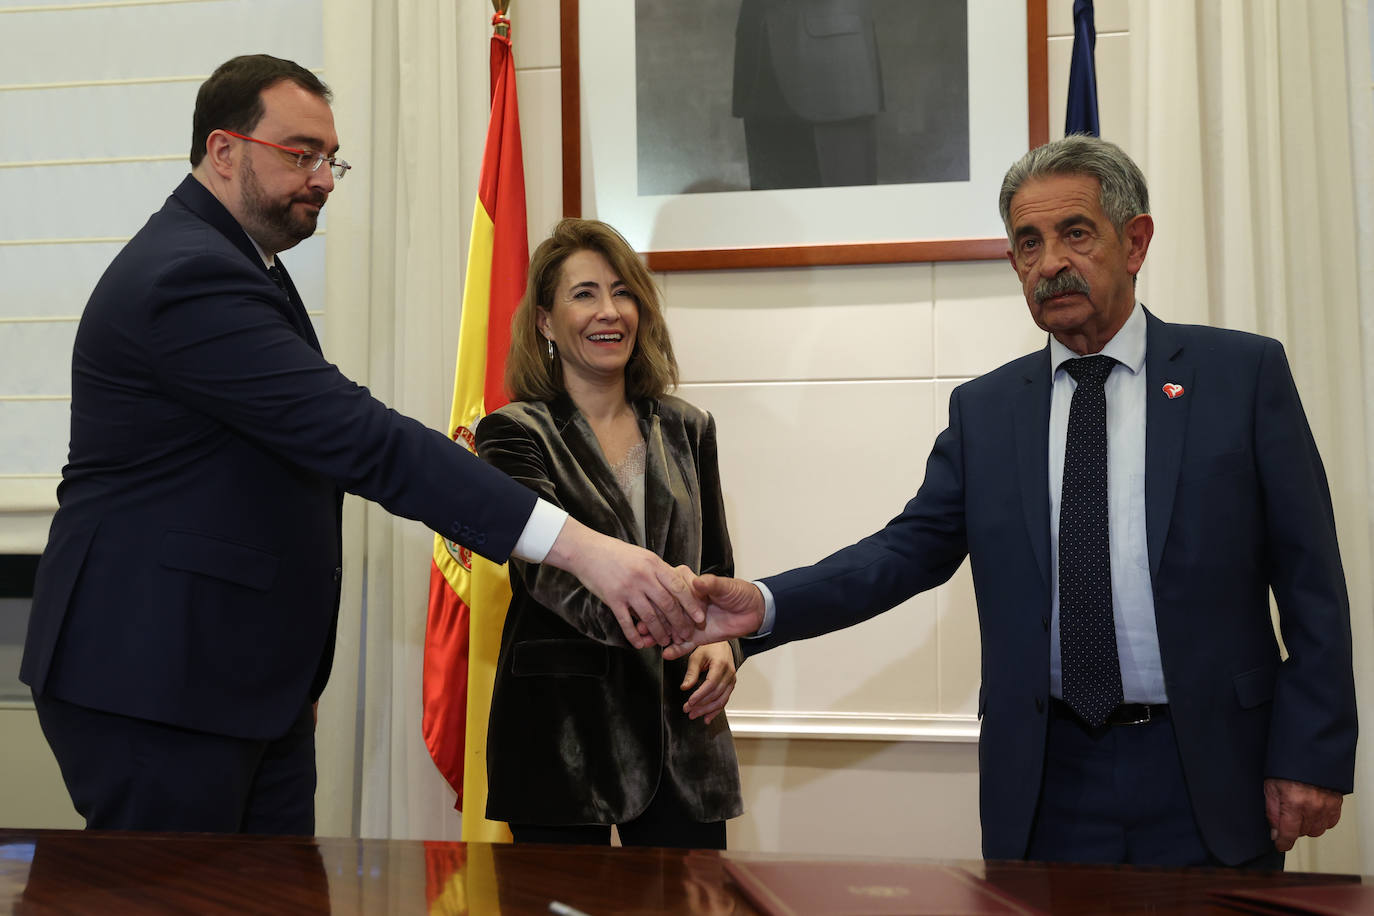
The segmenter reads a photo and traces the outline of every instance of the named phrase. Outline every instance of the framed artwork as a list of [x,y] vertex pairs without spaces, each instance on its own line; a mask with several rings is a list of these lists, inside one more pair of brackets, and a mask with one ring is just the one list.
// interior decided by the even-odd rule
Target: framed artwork
[[1046,0],[793,0],[560,0],[564,214],[599,218],[615,226],[657,271],[1002,258],[1007,245],[996,204],[1002,176],[1021,153],[1048,140]]

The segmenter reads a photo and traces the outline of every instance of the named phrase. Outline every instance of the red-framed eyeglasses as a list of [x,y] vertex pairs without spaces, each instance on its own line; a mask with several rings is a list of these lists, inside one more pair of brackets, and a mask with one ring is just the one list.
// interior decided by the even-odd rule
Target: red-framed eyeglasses
[[347,172],[352,166],[344,160],[301,149],[284,146],[226,129],[222,129],[224,133],[237,138],[273,148],[293,156],[298,167],[314,173],[321,165],[327,163],[335,181],[342,180]]

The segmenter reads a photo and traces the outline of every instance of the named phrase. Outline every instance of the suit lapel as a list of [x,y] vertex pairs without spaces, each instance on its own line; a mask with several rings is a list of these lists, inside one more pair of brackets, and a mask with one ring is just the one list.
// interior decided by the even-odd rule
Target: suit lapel
[[1048,345],[1040,354],[1028,361],[1021,388],[1016,394],[1014,406],[1017,464],[1019,468],[1022,508],[1029,538],[1045,585],[1050,585],[1049,530],[1050,526],[1048,482],[1048,434],[1051,382]]
[[1190,406],[1193,398],[1184,396],[1171,398],[1163,391],[1166,384],[1180,385],[1185,392],[1193,385],[1194,369],[1184,361],[1182,349],[1167,324],[1147,312],[1145,493],[1146,511],[1146,529],[1150,572],[1153,579],[1158,572],[1166,535],[1169,528],[1181,464]]
[[262,260],[252,242],[240,225],[218,199],[192,175],[188,175],[173,193],[175,198],[222,235],[252,262],[261,264]]
[[[274,291],[280,292],[268,277],[262,259],[253,243],[241,226],[213,194],[192,175],[188,175],[171,195],[222,235],[262,271],[264,280],[271,285]],[[317,352],[322,351],[319,342],[295,286],[278,256],[277,262],[286,281],[288,292],[285,313],[292,325]]]
[[641,415],[641,432],[646,444],[645,519],[646,548],[661,556],[665,555],[675,504],[674,494],[685,492],[680,470],[675,463],[669,461],[658,412],[647,407]]

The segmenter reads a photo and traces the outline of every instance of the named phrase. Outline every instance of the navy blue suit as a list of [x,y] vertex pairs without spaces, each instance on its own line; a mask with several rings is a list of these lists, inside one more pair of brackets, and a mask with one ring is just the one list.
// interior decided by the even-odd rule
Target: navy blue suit
[[365,496],[500,563],[508,557],[532,510],[535,496],[439,433],[388,409],[326,361],[289,277],[285,293],[272,282],[250,240],[228,211],[193,177],[188,177],[108,267],[83,313],[74,348],[70,455],[58,492],[59,506],[39,569],[20,678],[36,692],[78,706],[234,738],[271,739],[286,733],[325,687],[333,652],[341,575],[340,511],[343,491]]
[[[1264,778],[1283,777],[1345,792],[1352,791],[1356,732],[1349,610],[1326,477],[1281,346],[1267,337],[1205,327],[1168,324],[1147,313],[1146,533],[1157,629],[1172,718],[1195,819],[1211,854],[1232,865],[1272,851],[1262,792]],[[1024,858],[1042,780],[1049,702],[1051,586],[1048,445],[1051,376],[1048,347],[960,386],[951,397],[949,426],[938,436],[919,492],[884,529],[816,564],[764,580],[776,599],[777,617],[770,637],[744,641],[746,654],[858,623],[948,579],[968,555],[972,564],[982,641],[980,800],[984,856],[999,859]],[[1282,662],[1270,621],[1268,594],[1273,588],[1289,658]],[[1172,400],[1162,390],[1167,382],[1184,387]]]

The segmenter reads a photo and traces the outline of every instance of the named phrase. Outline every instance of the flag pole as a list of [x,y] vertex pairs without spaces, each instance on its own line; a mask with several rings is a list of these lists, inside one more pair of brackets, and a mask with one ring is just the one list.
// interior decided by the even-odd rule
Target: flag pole
[[[492,4],[497,15],[502,18],[506,17],[512,0],[492,0]],[[507,22],[497,21],[495,27],[496,34],[502,38],[507,38],[509,35],[509,25]]]

